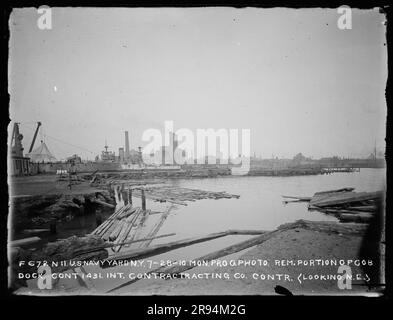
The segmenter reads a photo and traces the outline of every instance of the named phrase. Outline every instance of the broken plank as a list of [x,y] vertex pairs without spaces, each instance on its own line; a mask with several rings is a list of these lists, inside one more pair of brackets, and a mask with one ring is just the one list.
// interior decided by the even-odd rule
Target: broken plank
[[313,198],[311,197],[304,197],[290,196],[286,196],[284,195],[281,197],[291,199],[295,199],[301,201],[306,201],[306,202],[311,200]]
[[347,192],[351,192],[356,189],[352,187],[346,187],[344,188],[336,189],[332,190],[322,191],[315,193],[315,195],[320,195],[330,193],[334,193]]

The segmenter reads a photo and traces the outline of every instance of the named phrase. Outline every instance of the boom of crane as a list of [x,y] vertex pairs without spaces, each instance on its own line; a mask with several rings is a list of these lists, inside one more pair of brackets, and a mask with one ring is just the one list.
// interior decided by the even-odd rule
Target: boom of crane
[[39,129],[40,125],[41,127],[41,122],[37,122],[37,127],[34,134],[33,139],[30,146],[29,150],[29,154],[32,151],[35,143],[36,139]]

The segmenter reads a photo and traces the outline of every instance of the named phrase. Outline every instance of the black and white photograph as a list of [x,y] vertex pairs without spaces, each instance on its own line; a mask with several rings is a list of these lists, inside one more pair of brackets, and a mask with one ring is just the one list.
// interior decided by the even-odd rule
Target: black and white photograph
[[[242,7],[54,7],[44,5],[13,8],[8,17],[8,75],[9,113],[7,153],[8,214],[7,219],[8,287],[14,296],[347,296],[383,297],[385,288],[386,147],[388,55],[386,38],[387,18],[383,8],[360,9],[344,5],[332,8]],[[243,314],[242,305],[207,305],[185,309],[152,305],[145,315]]]

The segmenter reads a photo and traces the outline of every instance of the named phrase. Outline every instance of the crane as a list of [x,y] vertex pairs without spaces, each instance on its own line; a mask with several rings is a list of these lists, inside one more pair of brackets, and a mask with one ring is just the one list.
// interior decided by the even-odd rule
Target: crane
[[19,124],[20,124],[19,122],[15,122],[13,128],[12,136],[11,141],[11,146],[16,138],[17,133],[19,133]]
[[37,122],[37,127],[35,132],[33,138],[29,151],[29,153],[31,152],[34,146],[35,142],[39,129],[40,125],[41,127],[41,122]]
[[11,142],[11,146],[12,154],[15,156],[19,157],[23,157],[23,148],[22,144],[23,136],[19,131],[19,122],[15,122],[14,124]]

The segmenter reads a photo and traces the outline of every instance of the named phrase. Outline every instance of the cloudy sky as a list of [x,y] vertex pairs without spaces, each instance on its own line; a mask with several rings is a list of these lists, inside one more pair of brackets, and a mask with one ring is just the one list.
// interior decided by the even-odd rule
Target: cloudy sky
[[376,10],[352,10],[352,30],[341,30],[336,26],[340,14],[331,9],[243,9],[223,8],[183,9],[54,8],[52,12],[52,30],[40,30],[36,24],[40,14],[33,8],[13,10],[10,20],[9,67],[10,119],[21,123],[25,151],[29,147],[37,120],[43,123],[39,138],[44,139],[50,149],[58,159],[77,153],[92,160],[102,150],[106,139],[110,148],[117,151],[124,143],[124,129],[131,133],[131,148],[144,145],[141,140],[143,131],[150,128],[162,129],[166,119],[174,121],[175,128],[251,129],[251,152],[264,157],[290,157],[299,152],[315,158],[332,155],[347,156],[367,156],[373,149],[375,140],[379,149],[384,149],[386,107],[384,95],[387,75],[387,49],[385,43],[385,17]]

